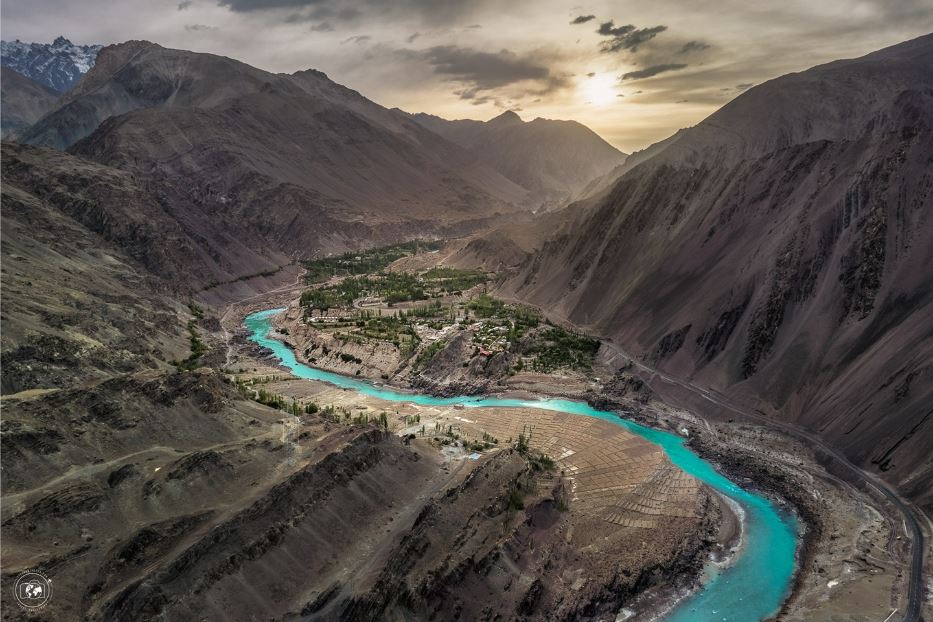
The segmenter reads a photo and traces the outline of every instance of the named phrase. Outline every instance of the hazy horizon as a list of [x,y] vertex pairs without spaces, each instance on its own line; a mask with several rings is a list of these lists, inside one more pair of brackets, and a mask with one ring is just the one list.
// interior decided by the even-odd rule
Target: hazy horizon
[[146,39],[165,46],[225,55],[275,73],[314,68],[385,106],[451,118],[489,119],[510,108],[527,118],[573,119],[585,124],[623,151],[636,151],[704,118],[753,84],[831,60],[858,56],[933,31],[933,6],[914,0],[835,0],[827,3],[787,2],[773,8],[737,2],[684,3],[668,0],[646,7],[631,3],[594,2],[583,4],[517,1],[506,6],[485,0],[431,2],[412,0],[389,5],[368,0],[174,0],[158,3],[133,0],[117,5],[103,1],[9,0],[2,5],[2,39],[44,43],[62,35],[76,43],[112,44],[131,39]]

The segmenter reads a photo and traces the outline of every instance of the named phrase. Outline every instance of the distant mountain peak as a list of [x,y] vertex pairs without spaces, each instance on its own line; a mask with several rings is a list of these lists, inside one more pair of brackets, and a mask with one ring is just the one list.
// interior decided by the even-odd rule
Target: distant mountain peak
[[524,122],[518,114],[512,110],[508,110],[486,122],[489,124],[500,126],[522,124]]
[[103,45],[76,45],[60,34],[52,43],[28,43],[17,40],[10,42],[4,41],[0,42],[0,56],[4,65],[33,80],[58,92],[69,91],[79,79],[92,68]]
[[596,180],[601,178],[623,162],[627,157],[585,126],[574,121],[550,120],[539,117],[527,123],[514,110],[508,110],[487,121],[464,119],[450,121],[430,114],[422,113],[410,115],[412,119],[445,138],[471,151],[479,160],[490,164],[499,172],[530,192],[528,204],[535,209],[550,209],[560,205]]
[[330,80],[329,76],[325,72],[312,68],[308,68],[310,69],[300,70],[295,72],[291,75],[297,76],[308,75],[323,79]]

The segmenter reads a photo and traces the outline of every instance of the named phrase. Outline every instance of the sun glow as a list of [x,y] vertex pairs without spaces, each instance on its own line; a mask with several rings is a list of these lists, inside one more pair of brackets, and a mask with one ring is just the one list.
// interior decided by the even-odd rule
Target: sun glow
[[603,73],[588,77],[578,85],[579,92],[581,97],[585,103],[601,106],[607,105],[615,101],[617,93],[616,88],[616,79],[614,75],[610,73]]

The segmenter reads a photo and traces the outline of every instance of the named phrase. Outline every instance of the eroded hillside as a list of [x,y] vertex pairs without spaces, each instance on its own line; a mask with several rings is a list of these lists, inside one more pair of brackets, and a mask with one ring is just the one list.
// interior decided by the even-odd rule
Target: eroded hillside
[[929,504],[929,403],[933,381],[933,285],[930,281],[933,191],[929,149],[933,141],[933,38],[928,36],[854,60],[831,63],[755,87],[697,126],[654,148],[588,208],[567,215],[561,228],[502,290],[542,305],[609,337],[652,365],[722,391],[769,415],[816,431],[860,464],[904,485],[907,491]]

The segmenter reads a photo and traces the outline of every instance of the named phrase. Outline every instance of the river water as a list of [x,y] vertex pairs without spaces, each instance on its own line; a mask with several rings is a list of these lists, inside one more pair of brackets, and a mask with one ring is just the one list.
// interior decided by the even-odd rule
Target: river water
[[322,381],[386,401],[406,402],[429,406],[446,406],[461,404],[467,407],[518,407],[546,409],[602,419],[621,426],[662,447],[673,464],[737,502],[744,514],[743,545],[729,566],[711,571],[703,587],[679,602],[663,619],[672,622],[711,622],[718,621],[754,622],[766,619],[776,613],[789,591],[795,568],[795,552],[797,541],[797,524],[793,515],[780,509],[765,497],[746,491],[716,471],[713,466],[685,447],[683,438],[675,434],[654,429],[623,419],[614,413],[595,409],[583,402],[561,399],[514,399],[472,396],[443,398],[376,387],[372,383],[313,368],[298,362],[291,348],[269,335],[272,317],[284,309],[272,309],[251,314],[244,320],[252,341],[270,350],[297,377]]

